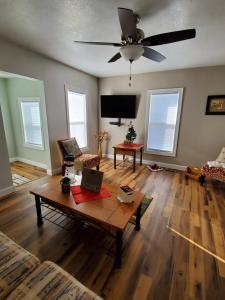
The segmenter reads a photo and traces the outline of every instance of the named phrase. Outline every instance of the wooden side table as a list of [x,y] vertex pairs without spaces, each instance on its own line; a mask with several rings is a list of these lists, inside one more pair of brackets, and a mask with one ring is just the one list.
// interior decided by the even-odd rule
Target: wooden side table
[[133,172],[135,172],[136,162],[136,155],[137,151],[140,151],[140,165],[142,165],[142,161],[143,149],[144,145],[142,144],[133,144],[129,145],[123,144],[119,144],[115,146],[113,146],[114,150],[114,169],[116,169],[116,155],[118,154],[123,155],[123,159],[125,156],[126,155],[133,156]]

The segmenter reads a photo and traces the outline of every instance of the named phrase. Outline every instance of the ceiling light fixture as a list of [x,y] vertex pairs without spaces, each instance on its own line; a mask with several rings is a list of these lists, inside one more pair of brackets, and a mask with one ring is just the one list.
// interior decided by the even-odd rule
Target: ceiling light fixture
[[138,59],[143,55],[144,51],[144,49],[142,45],[133,44],[129,44],[120,48],[120,53],[122,57],[126,60],[130,62],[130,71],[129,82],[129,86],[131,86],[131,66],[132,62]]
[[144,51],[144,49],[142,45],[134,45],[136,44],[130,45],[129,44],[120,48],[120,52],[122,56],[125,60],[133,62],[134,61],[138,59],[143,55]]

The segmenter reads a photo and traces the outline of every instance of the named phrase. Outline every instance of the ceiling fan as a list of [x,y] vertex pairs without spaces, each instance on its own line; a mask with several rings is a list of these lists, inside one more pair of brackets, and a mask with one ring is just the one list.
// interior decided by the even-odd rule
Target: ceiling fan
[[190,29],[171,32],[155,35],[146,38],[142,29],[137,28],[137,25],[141,18],[130,9],[124,8],[118,8],[118,14],[121,28],[122,32],[121,39],[121,43],[97,42],[75,41],[74,42],[78,43],[94,45],[99,45],[120,47],[119,52],[114,55],[107,63],[111,63],[116,61],[122,57],[126,60],[130,61],[130,63],[138,59],[142,56],[153,61],[160,62],[166,58],[165,56],[161,54],[157,51],[148,47],[171,43],[193,38],[196,36],[196,29]]

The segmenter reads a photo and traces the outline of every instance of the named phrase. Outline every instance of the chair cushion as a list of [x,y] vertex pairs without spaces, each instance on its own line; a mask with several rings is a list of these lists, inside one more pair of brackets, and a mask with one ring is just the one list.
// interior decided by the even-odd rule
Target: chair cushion
[[81,156],[77,157],[76,161],[75,159],[75,165],[76,163],[76,162],[80,162],[83,166],[83,167],[92,168],[98,166],[100,163],[100,157],[98,155],[92,154],[82,154]]
[[73,154],[75,158],[81,155],[82,155],[82,153],[75,138],[72,138],[68,139],[60,141],[62,145],[65,150],[66,153],[68,154],[72,153]]
[[87,288],[65,271],[55,264],[51,262],[47,261],[39,266],[27,279],[23,281],[19,287],[9,296],[8,300],[27,300],[34,299],[39,300],[43,299],[44,300],[48,299],[49,300],[53,299],[62,300],[82,299],[89,300],[100,300],[101,298]]
[[1,232],[0,233],[0,299],[3,299],[18,286],[19,286],[24,279],[35,269],[39,266],[40,263],[38,259],[27,251],[14,242]]
[[216,160],[217,161],[224,163],[225,163],[225,147],[223,147],[219,155]]

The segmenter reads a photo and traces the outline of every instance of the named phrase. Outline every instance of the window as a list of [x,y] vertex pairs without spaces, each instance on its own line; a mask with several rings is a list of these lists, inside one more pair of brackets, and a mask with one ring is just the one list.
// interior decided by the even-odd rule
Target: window
[[69,136],[71,137],[75,137],[77,141],[80,148],[87,148],[87,131],[86,110],[86,94],[84,93],[80,93],[70,90],[66,90],[67,98],[67,108],[68,122],[68,126]]
[[35,148],[44,149],[42,130],[41,118],[40,113],[40,98],[20,98],[19,101],[21,110],[22,122],[24,141],[25,146],[32,148]]
[[178,135],[180,116],[181,112],[183,88],[177,88],[173,89],[153,90],[148,92],[148,108],[146,145],[146,152],[156,154],[168,156],[176,156],[177,141]]

